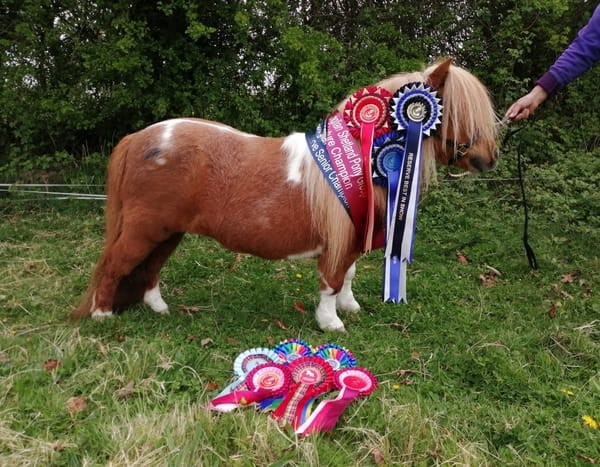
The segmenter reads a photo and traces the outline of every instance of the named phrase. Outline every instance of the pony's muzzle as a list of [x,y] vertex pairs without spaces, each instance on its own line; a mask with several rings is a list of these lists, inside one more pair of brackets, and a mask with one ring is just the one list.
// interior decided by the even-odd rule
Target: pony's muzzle
[[487,157],[480,154],[475,153],[470,154],[469,163],[473,170],[472,171],[483,173],[491,170],[495,168],[498,162],[499,158],[499,151],[497,147],[492,153],[491,157]]

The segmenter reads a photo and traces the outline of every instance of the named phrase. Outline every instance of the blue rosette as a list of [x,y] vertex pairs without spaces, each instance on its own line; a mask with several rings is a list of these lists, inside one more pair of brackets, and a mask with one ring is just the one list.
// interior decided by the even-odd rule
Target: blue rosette
[[395,171],[399,171],[403,160],[405,148],[405,138],[403,133],[396,131],[392,131],[378,138],[374,141],[372,155],[373,167],[375,172],[373,176],[374,182],[384,184],[389,172]]
[[390,102],[390,115],[394,125],[398,131],[407,131],[410,122],[418,122],[422,124],[421,131],[425,137],[430,136],[436,129],[441,122],[443,107],[440,97],[437,96],[437,92],[427,84],[420,82],[413,82],[405,85],[398,89],[394,94]]
[[252,348],[238,355],[234,361],[233,366],[234,374],[239,377],[245,376],[258,365],[266,363],[284,363],[280,357],[274,350],[266,348]]

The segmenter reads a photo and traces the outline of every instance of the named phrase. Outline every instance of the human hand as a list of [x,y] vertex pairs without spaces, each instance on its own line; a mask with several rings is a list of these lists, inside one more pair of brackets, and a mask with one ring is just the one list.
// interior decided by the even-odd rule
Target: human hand
[[532,115],[538,106],[548,98],[548,94],[541,86],[536,85],[529,93],[523,96],[511,105],[505,114],[504,120],[509,122],[512,121],[517,121],[525,119]]

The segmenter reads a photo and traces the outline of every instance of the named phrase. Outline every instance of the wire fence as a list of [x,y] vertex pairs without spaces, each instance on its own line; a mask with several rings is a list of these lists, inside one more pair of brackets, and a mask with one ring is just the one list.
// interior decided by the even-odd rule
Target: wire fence
[[[58,184],[36,183],[0,183],[0,199],[11,199],[17,201],[31,201],[43,199],[62,200],[81,200],[102,201],[106,201],[106,195],[101,193],[104,189],[104,184]],[[491,182],[498,183],[511,183],[518,182],[518,178],[469,177],[457,177],[447,176],[441,179],[442,183],[468,182],[475,183]]]
[[[5,193],[15,195],[15,199],[22,201],[28,201],[38,199],[73,200],[91,200],[102,201],[106,200],[106,195],[97,193],[103,189],[104,185],[94,184],[44,184],[40,183],[36,184],[6,183],[0,183],[0,193]],[[25,197],[31,195],[33,197]]]

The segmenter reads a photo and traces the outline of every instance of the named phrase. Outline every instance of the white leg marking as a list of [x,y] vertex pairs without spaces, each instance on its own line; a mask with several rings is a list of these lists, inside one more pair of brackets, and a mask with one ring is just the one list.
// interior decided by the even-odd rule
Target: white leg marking
[[158,282],[155,287],[151,289],[146,291],[143,298],[144,303],[150,307],[154,311],[161,314],[169,314],[168,306],[162,298],[160,292]]
[[287,181],[298,183],[302,182],[302,166],[306,158],[310,156],[304,133],[294,133],[285,138],[282,148],[288,155],[287,166]]
[[111,310],[103,311],[98,308],[93,311],[92,310],[91,317],[94,319],[101,320],[105,318],[112,317],[113,315],[112,311]]
[[337,296],[336,303],[337,307],[342,310],[350,312],[358,312],[360,309],[360,305],[355,299],[352,290],[352,282],[355,276],[356,270],[356,265],[357,264],[353,263],[346,273],[344,281],[342,288]]
[[105,318],[110,317],[113,315],[111,310],[104,311],[99,308],[96,307],[96,294],[95,291],[92,297],[92,302],[90,312],[91,317],[94,319],[101,320]]
[[319,326],[322,330],[327,331],[345,332],[345,328],[343,323],[336,314],[336,296],[331,288],[329,287],[326,289],[320,291],[320,301],[315,313],[316,319]]

